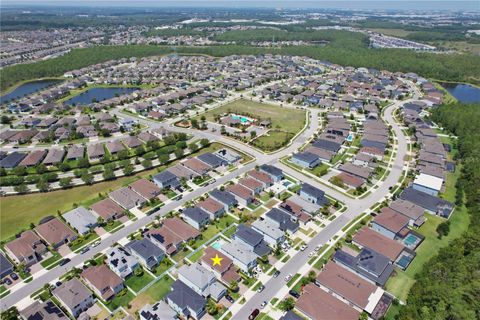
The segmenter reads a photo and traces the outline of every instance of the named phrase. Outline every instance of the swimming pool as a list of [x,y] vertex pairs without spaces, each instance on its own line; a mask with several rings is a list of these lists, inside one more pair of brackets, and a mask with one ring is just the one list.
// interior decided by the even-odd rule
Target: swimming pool
[[222,245],[220,241],[219,240],[215,241],[215,242],[211,244],[211,247],[217,250],[220,250],[221,249],[221,245]]
[[231,118],[235,120],[241,120],[239,121],[243,124],[251,122],[250,121],[250,119],[242,116],[235,115],[231,115]]
[[404,243],[408,246],[414,245],[417,241],[418,240],[417,237],[412,234],[410,234],[404,239]]
[[347,138],[346,137],[346,141],[350,142],[353,141],[353,134],[349,134]]

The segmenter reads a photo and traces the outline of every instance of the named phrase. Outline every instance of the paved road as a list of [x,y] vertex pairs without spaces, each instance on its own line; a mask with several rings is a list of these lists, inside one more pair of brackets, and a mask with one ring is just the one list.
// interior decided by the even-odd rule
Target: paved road
[[[368,209],[374,204],[383,200],[389,193],[389,187],[395,185],[401,176],[404,165],[404,161],[407,150],[407,143],[406,138],[401,130],[399,125],[395,122],[392,115],[393,111],[400,103],[396,103],[388,108],[385,112],[384,117],[385,121],[390,124],[398,139],[398,146],[397,155],[390,173],[385,181],[380,185],[378,189],[363,199],[353,199],[341,194],[334,190],[324,186],[320,187],[323,189],[328,189],[328,194],[333,196],[344,202],[348,208],[344,213],[329,224],[317,235],[308,243],[309,248],[321,247],[329,241],[329,239],[339,231],[352,220]],[[272,278],[264,284],[265,288],[261,293],[257,293],[243,305],[241,309],[232,317],[232,320],[243,320],[248,319],[248,317],[254,309],[260,308],[260,304],[264,301],[270,301],[280,290],[286,284],[283,279],[288,274],[296,274],[300,268],[308,262],[310,250],[300,251],[287,262],[280,270],[280,276],[277,278]],[[289,174],[300,180],[312,183],[315,183],[315,181],[286,166],[276,164]]]

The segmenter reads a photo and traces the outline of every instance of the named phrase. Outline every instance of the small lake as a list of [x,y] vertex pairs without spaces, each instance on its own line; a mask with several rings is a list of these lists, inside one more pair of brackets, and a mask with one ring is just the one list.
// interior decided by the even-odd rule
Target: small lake
[[64,103],[70,105],[76,104],[75,105],[89,104],[96,100],[97,102],[113,98],[113,97],[131,93],[140,89],[141,88],[135,87],[128,88],[118,87],[112,87],[108,88],[93,88],[86,91],[78,95],[73,97]]
[[49,80],[38,80],[25,83],[19,86],[10,92],[0,97],[1,103],[5,103],[15,99],[21,98],[27,95],[31,94],[49,87],[59,83],[63,82],[63,80],[57,79],[51,79]]
[[442,86],[454,97],[461,103],[480,103],[480,88],[468,84],[456,83],[441,83]]

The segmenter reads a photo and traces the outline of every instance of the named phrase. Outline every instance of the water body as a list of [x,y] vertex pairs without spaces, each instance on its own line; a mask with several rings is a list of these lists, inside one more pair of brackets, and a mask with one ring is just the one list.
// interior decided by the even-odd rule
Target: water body
[[0,97],[1,103],[5,103],[25,96],[39,91],[64,81],[59,79],[51,79],[49,80],[38,80],[25,83],[19,86],[12,91]]
[[465,103],[480,103],[480,88],[468,84],[456,83],[441,83],[442,86],[454,97],[460,102]]
[[93,88],[86,91],[78,95],[73,97],[64,103],[69,105],[90,104],[95,100],[99,102],[105,100],[110,99],[118,95],[118,96],[131,93],[140,89],[141,88],[135,87],[128,88],[118,87],[111,87],[107,88]]

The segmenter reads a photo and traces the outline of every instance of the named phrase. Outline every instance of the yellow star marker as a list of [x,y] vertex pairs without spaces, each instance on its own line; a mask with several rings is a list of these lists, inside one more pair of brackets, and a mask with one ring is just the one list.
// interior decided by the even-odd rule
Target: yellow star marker
[[214,266],[218,264],[220,267],[221,265],[221,260],[222,262],[223,258],[219,257],[217,253],[216,256],[210,259],[213,261],[213,266]]

